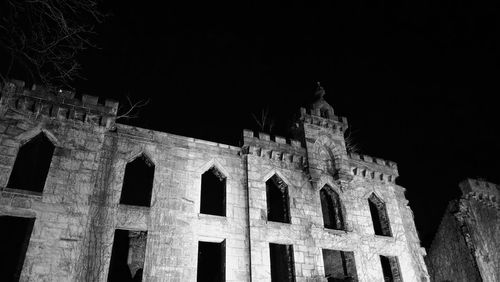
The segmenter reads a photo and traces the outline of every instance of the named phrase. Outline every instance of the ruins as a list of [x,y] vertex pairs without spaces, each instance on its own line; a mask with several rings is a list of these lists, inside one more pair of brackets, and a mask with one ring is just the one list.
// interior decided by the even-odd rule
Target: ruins
[[241,146],[233,146],[125,125],[116,122],[118,102],[106,99],[101,105],[96,96],[84,95],[77,99],[72,91],[51,92],[37,85],[27,89],[22,81],[10,80],[2,86],[0,110],[0,212],[2,281],[211,281],[430,281],[424,259],[425,249],[421,247],[404,188],[395,183],[399,171],[395,162],[349,152],[343,135],[348,125],[347,119],[336,115],[332,106],[324,99],[325,92],[320,86],[315,94],[315,101],[298,112],[293,129],[294,140],[244,129]]

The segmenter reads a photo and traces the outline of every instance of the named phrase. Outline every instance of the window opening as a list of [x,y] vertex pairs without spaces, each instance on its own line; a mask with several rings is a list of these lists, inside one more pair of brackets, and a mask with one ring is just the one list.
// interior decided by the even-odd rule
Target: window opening
[[44,133],[40,133],[26,143],[21,146],[18,153],[9,179],[8,186],[10,188],[42,193],[43,191],[50,166],[54,150],[54,146]]
[[353,252],[346,252],[335,250],[322,249],[325,272],[325,276],[329,282],[348,281],[358,281],[355,265]]
[[330,229],[343,230],[345,229],[343,220],[341,204],[339,196],[332,188],[326,185],[320,190],[320,194],[321,206],[323,215],[324,227]]
[[402,280],[400,272],[399,265],[397,258],[398,257],[386,256],[380,256],[380,259],[385,282],[401,282]]
[[289,201],[288,188],[287,184],[280,178],[275,175],[266,181],[267,208],[268,209],[267,214],[268,221],[273,221],[277,222],[290,223]]
[[375,234],[385,236],[392,236],[388,217],[386,209],[385,203],[380,200],[376,195],[372,194],[368,199],[371,216]]
[[0,216],[0,236],[0,281],[19,281],[29,243],[35,219],[36,218],[26,218],[7,216]]
[[270,243],[270,252],[271,274],[271,281],[278,282],[294,282],[295,280],[294,260],[293,255],[293,246],[291,245],[278,244]]
[[329,119],[327,118],[329,118],[329,114],[328,109],[322,108],[320,110],[320,116],[323,118]]
[[147,237],[147,231],[133,231],[117,229],[115,231],[112,249],[108,279],[109,282],[138,282],[142,281],[143,272],[145,257]]
[[151,199],[155,166],[144,154],[142,154],[126,165],[120,201],[120,204],[123,204],[149,207],[151,203]]
[[197,279],[198,282],[219,282],[225,281],[225,241],[220,243],[208,242],[199,241],[198,248],[198,256]]
[[200,213],[213,215],[226,216],[226,178],[217,168],[213,167],[202,174],[201,185],[201,194]]

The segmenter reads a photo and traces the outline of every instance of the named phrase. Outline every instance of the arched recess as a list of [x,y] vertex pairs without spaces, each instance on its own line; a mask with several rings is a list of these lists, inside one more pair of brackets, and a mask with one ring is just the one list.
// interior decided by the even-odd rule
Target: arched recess
[[154,177],[155,165],[147,155],[142,153],[126,164],[120,200],[120,204],[123,204],[149,207],[151,204],[151,200]]
[[345,226],[343,214],[341,201],[339,196],[329,185],[325,185],[320,191],[320,196],[324,225],[325,228],[339,230],[345,230]]
[[277,222],[290,223],[290,214],[289,199],[288,186],[276,173],[266,181],[267,210],[267,217],[268,221],[273,221]]
[[372,221],[374,229],[375,235],[388,236],[392,236],[389,219],[386,208],[386,204],[373,192],[368,198],[368,200]]
[[201,186],[200,209],[200,213],[204,214],[208,214],[222,216],[226,216],[226,181],[227,177],[214,165],[203,173],[201,179]]
[[43,131],[32,138],[20,146],[12,171],[10,175],[7,187],[34,192],[42,193],[43,191],[55,148],[54,144],[50,140]]

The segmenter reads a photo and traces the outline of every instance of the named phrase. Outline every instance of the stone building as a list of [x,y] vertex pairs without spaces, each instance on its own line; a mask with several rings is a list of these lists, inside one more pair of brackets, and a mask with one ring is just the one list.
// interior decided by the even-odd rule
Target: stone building
[[439,226],[430,248],[427,260],[432,281],[482,281],[493,282],[500,281],[500,223],[498,198],[500,200],[500,186],[486,181],[471,179],[467,179],[459,184],[462,195],[460,199],[450,202]]
[[346,118],[336,116],[332,108],[323,98],[324,90],[318,87],[314,102],[298,113],[293,131],[296,140],[243,130],[242,146],[237,147],[115,123],[118,104],[110,99],[99,105],[97,97],[84,95],[78,100],[70,91],[51,93],[38,86],[26,90],[21,81],[9,81],[3,87],[0,108],[0,248],[2,281],[19,278],[23,281],[231,281],[427,281],[428,276],[412,214],[404,194],[405,189],[394,182],[399,173],[394,162],[348,152],[343,135],[348,126]]

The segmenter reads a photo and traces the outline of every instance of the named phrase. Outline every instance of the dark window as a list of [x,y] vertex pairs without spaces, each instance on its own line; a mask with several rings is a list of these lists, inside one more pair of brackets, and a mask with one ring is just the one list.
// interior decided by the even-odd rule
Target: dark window
[[115,232],[108,276],[108,281],[113,282],[138,282],[142,281],[144,263],[145,259],[147,236],[147,231],[133,231],[116,229]]
[[54,146],[44,133],[40,133],[26,143],[21,146],[18,153],[9,179],[8,186],[10,188],[42,193],[44,188],[46,179],[51,162],[54,150]]
[[201,194],[200,213],[207,214],[223,216],[227,215],[226,214],[226,177],[218,170],[214,167],[202,174],[201,187]]
[[341,230],[345,229],[343,220],[341,204],[339,196],[332,188],[326,185],[320,190],[320,197],[324,223],[324,227],[331,229]]
[[152,189],[153,185],[155,165],[144,155],[141,155],[126,165],[122,189],[120,201],[120,204],[123,204],[149,207],[151,202]]
[[289,200],[288,187],[284,181],[276,175],[275,175],[266,182],[267,208],[267,217],[268,221],[273,221],[277,222],[290,223]]
[[353,252],[347,252],[332,250],[322,249],[325,272],[325,276],[328,280],[328,282],[347,281],[358,281],[355,265]]
[[380,259],[384,277],[384,281],[387,282],[398,282],[402,281],[402,279],[400,274],[399,265],[398,261],[396,257],[388,256],[380,256]]
[[388,236],[392,236],[391,233],[389,221],[386,209],[385,203],[380,200],[374,193],[368,199],[371,216],[374,229],[376,235]]
[[33,226],[35,219],[33,218],[26,218],[6,216],[0,216],[0,276],[0,281],[19,281],[28,247]]
[[218,282],[225,281],[225,241],[220,243],[206,242],[200,241],[198,247],[198,257],[197,280],[199,282]]
[[320,110],[320,116],[323,118],[329,118],[329,114],[328,109],[323,108],[321,109]]
[[293,256],[293,246],[291,245],[278,244],[270,243],[270,252],[271,274],[271,281],[280,282],[291,282],[295,281],[294,259]]

